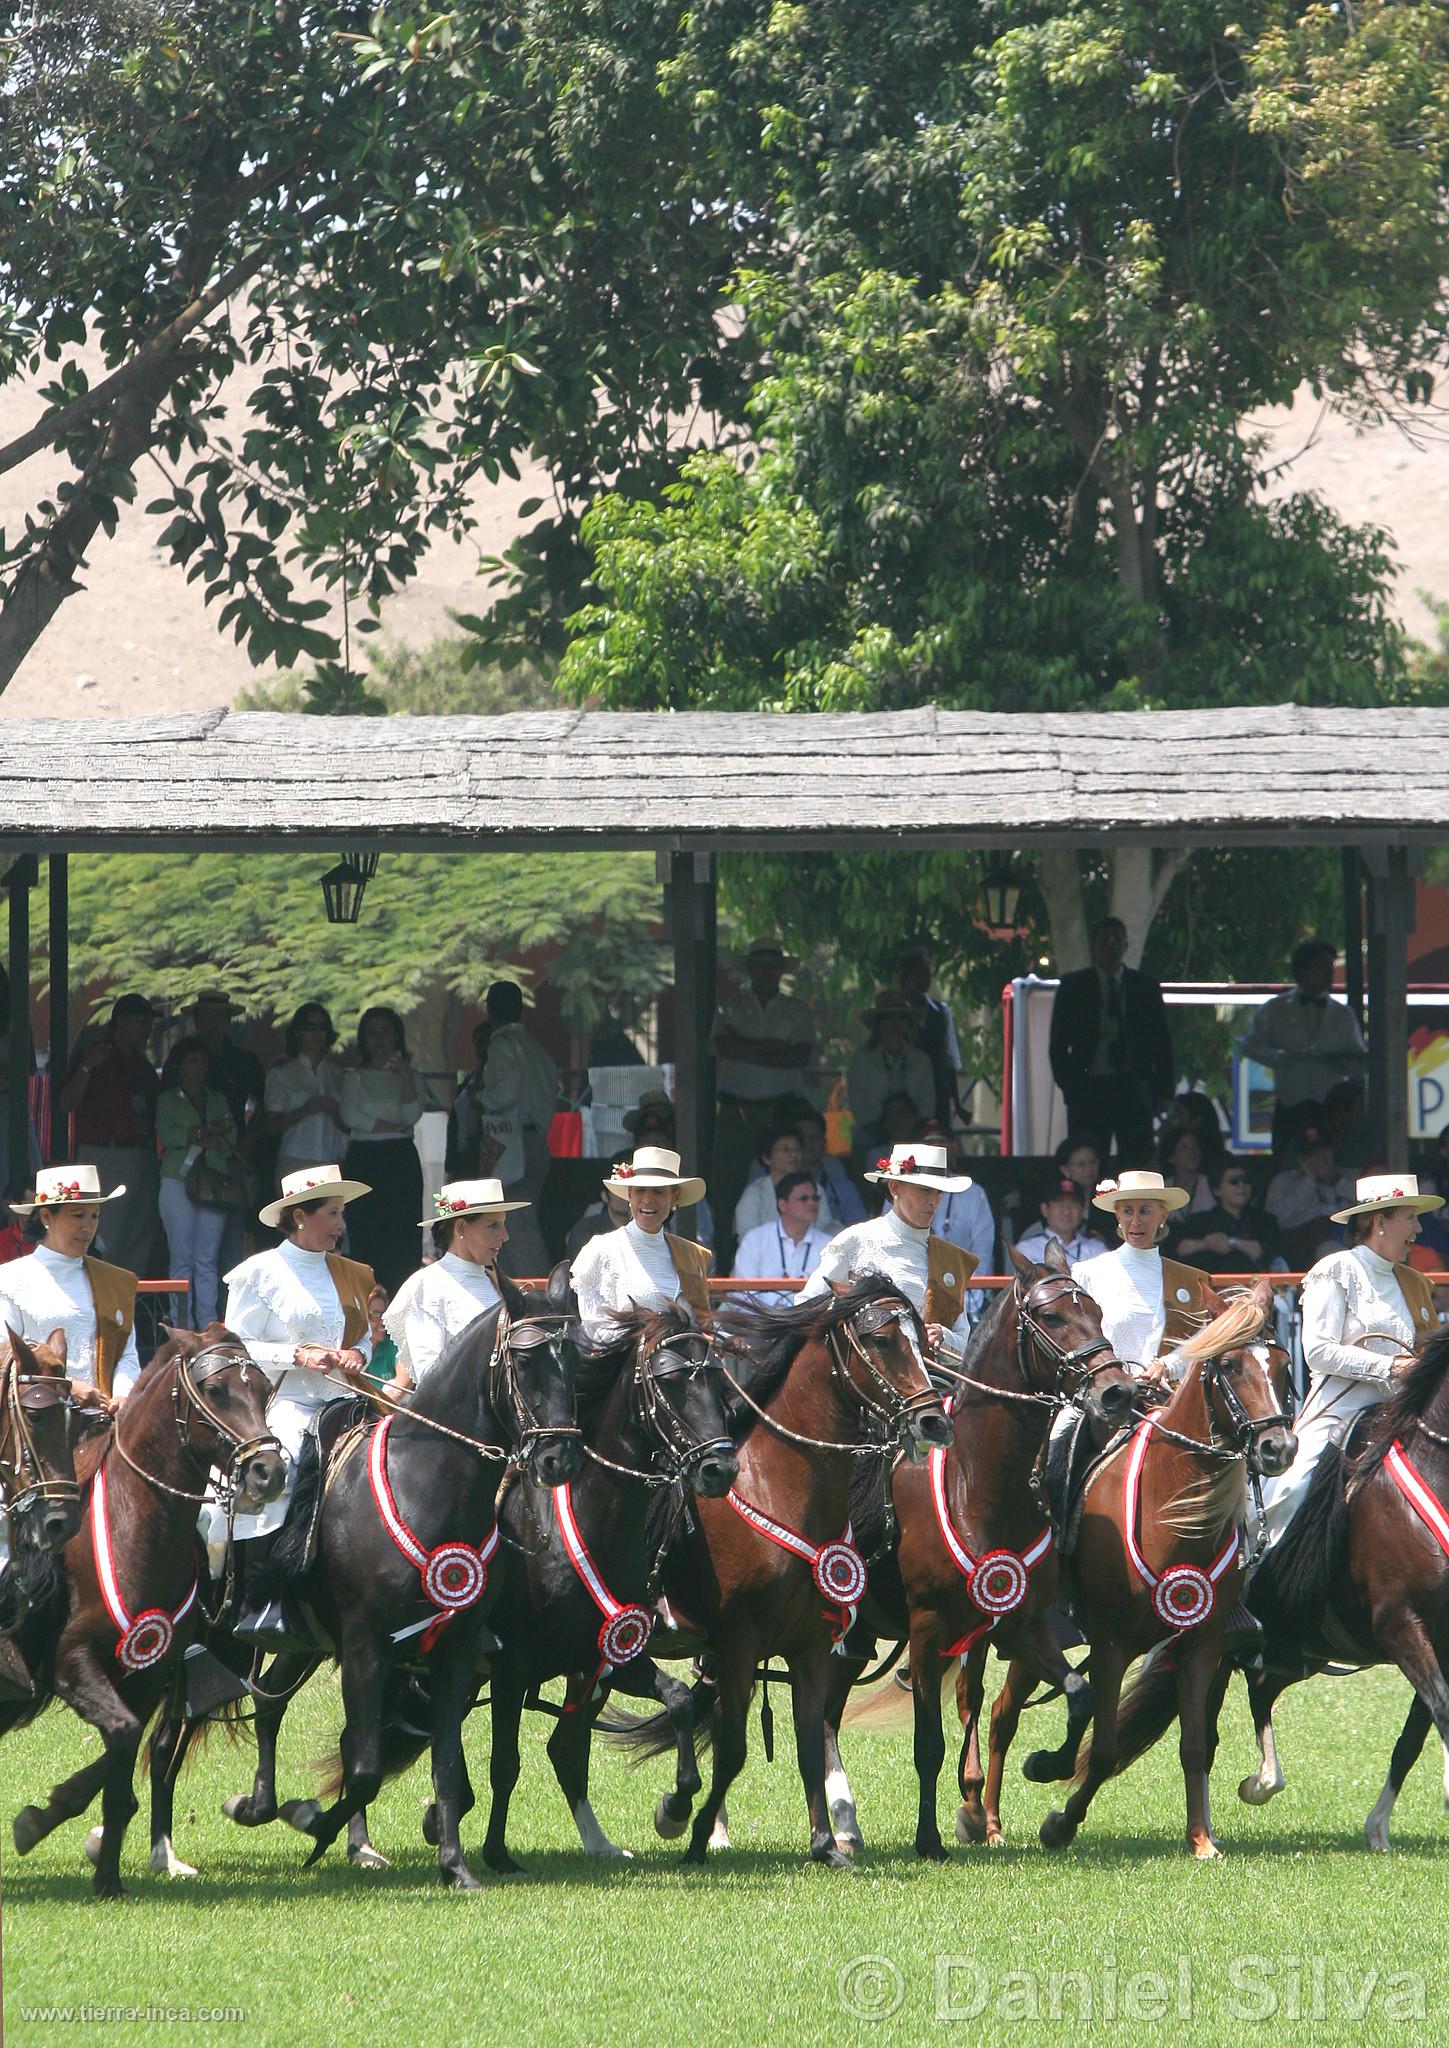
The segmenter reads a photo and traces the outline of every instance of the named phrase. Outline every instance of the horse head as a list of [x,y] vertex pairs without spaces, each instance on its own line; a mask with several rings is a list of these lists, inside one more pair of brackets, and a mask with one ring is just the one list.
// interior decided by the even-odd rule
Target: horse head
[[581,1469],[584,1453],[576,1413],[577,1348],[570,1306],[554,1286],[557,1269],[546,1293],[518,1287],[499,1275],[505,1306],[499,1317],[492,1361],[491,1402],[507,1433],[512,1436],[517,1464],[534,1483],[549,1490],[572,1480]]
[[81,1519],[80,1490],[75,1471],[73,1422],[76,1410],[65,1373],[65,1348],[61,1331],[34,1347],[12,1329],[7,1329],[7,1341],[0,1355],[0,1487],[17,1534],[27,1529],[39,1550],[57,1555],[79,1530]]
[[1243,1455],[1251,1472],[1273,1478],[1287,1469],[1296,1454],[1297,1442],[1275,1386],[1275,1354],[1281,1360],[1281,1348],[1261,1338],[1271,1307],[1271,1286],[1265,1279],[1228,1299],[1211,1297],[1221,1308],[1211,1322],[1172,1354],[1169,1364],[1177,1360],[1197,1369],[1211,1425]]
[[714,1341],[694,1326],[687,1310],[676,1307],[646,1317],[636,1335],[632,1395],[635,1422],[650,1441],[654,1465],[675,1483],[705,1498],[723,1498],[738,1477],[739,1455],[730,1432]]
[[267,1429],[266,1410],[272,1387],[266,1372],[252,1361],[242,1340],[216,1320],[198,1332],[162,1325],[164,1339],[121,1413],[139,1409],[138,1424],[147,1424],[160,1404],[156,1389],[168,1381],[177,1439],[184,1449],[194,1446],[213,1464],[226,1467],[227,1481],[241,1510],[253,1513],[279,1497],[286,1479],[286,1460],[276,1437]]
[[1017,1275],[1016,1294],[1018,1361],[1028,1391],[1053,1393],[1079,1403],[1090,1423],[1110,1431],[1130,1421],[1138,1388],[1133,1374],[1115,1355],[1103,1331],[1099,1305],[1076,1280],[1060,1247],[1052,1242],[1041,1266],[1009,1247]]
[[940,1395],[928,1376],[923,1353],[924,1325],[910,1302],[872,1275],[834,1299],[828,1317],[829,1340],[838,1381],[848,1397],[893,1438],[913,1463],[951,1442],[952,1428]]

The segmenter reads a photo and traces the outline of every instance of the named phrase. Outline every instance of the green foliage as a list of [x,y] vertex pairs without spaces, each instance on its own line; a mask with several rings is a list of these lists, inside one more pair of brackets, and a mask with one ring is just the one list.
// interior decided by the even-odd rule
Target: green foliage
[[519,665],[508,671],[496,664],[479,665],[472,642],[439,637],[420,649],[387,639],[368,648],[366,673],[356,679],[356,693],[340,703],[320,686],[317,673],[287,673],[270,682],[249,685],[237,694],[233,708],[239,711],[422,716],[457,715],[488,716],[552,707],[556,702],[550,683],[531,666]]

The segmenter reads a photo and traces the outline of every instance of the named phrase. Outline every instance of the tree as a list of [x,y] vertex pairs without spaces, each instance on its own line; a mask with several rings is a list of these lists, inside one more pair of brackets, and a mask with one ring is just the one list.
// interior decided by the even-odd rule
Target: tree
[[[580,611],[559,680],[572,697],[619,706],[881,709],[918,704],[1059,711],[1280,701],[1375,703],[1406,689],[1401,640],[1388,611],[1388,541],[1377,529],[1347,527],[1307,492],[1267,501],[1253,414],[1308,383],[1329,402],[1381,417],[1443,339],[1442,179],[1449,119],[1449,26],[1438,9],[1373,1],[1353,8],[1248,6],[1229,25],[1208,0],[1010,0],[986,8],[943,0],[888,0],[884,8],[720,0],[688,9],[665,77],[698,126],[722,191],[777,223],[775,257],[741,272],[737,297],[767,364],[749,406],[759,460],[694,453],[657,503],[605,497],[586,518],[600,600]],[[1107,904],[1126,918],[1136,956],[1183,859],[1122,848],[1111,853]],[[1083,957],[1088,869],[1073,856],[1047,856],[1038,875],[1061,965]]]
[[479,662],[471,639],[441,637],[418,649],[387,638],[368,646],[365,671],[341,703],[321,692],[317,675],[288,672],[269,682],[249,686],[238,693],[232,708],[242,712],[432,716],[455,715],[490,716],[554,707],[557,701],[550,683],[533,667],[521,663],[508,669]]
[[[466,532],[471,479],[515,477],[525,456],[547,465],[557,502],[523,507],[535,523],[500,570],[513,578],[490,651],[524,631],[545,655],[583,587],[577,516],[599,487],[647,491],[663,475],[684,419],[704,443],[738,410],[739,346],[715,318],[743,230],[729,214],[699,208],[685,178],[678,114],[620,64],[605,89],[561,103],[552,48],[563,18],[588,11],[545,0],[500,11],[469,0],[448,11],[374,10],[365,0],[0,0],[0,381],[48,374],[31,427],[0,451],[0,471],[57,451],[71,472],[0,545],[0,690],[83,575],[87,553],[146,481],[169,520],[160,541],[256,662],[315,660],[321,701],[356,704],[351,642],[437,534]],[[262,370],[241,434],[219,427],[217,395],[242,363]],[[343,641],[320,623],[330,607],[320,590],[345,596]],[[100,350],[105,374],[91,383],[84,344]]]

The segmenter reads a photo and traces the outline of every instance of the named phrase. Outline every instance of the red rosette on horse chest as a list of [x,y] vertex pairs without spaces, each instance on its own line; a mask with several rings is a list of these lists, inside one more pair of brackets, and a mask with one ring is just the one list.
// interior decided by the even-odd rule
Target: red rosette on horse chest
[[487,1566],[477,1550],[464,1543],[454,1542],[440,1545],[431,1551],[422,1572],[423,1591],[428,1599],[438,1608],[448,1612],[460,1611],[474,1604],[482,1595],[487,1585]]
[[143,1611],[133,1618],[117,1643],[116,1656],[123,1668],[132,1673],[148,1669],[163,1661],[172,1648],[175,1637],[175,1625],[171,1616],[162,1609],[152,1608]]
[[636,1604],[622,1605],[599,1629],[598,1644],[601,1657],[609,1666],[618,1667],[633,1661],[646,1648],[653,1630],[654,1616],[645,1608]]
[[1215,1590],[1207,1574],[1194,1565],[1176,1565],[1164,1571],[1153,1590],[1152,1599],[1155,1612],[1164,1624],[1176,1630],[1184,1630],[1197,1626],[1211,1615],[1215,1599]]
[[866,1591],[867,1573],[863,1559],[853,1545],[840,1541],[824,1545],[817,1554],[813,1567],[814,1580],[822,1595],[834,1604],[843,1607],[855,1607]]
[[983,1614],[1005,1616],[1020,1606],[1028,1590],[1028,1572],[1021,1558],[1011,1551],[998,1549],[983,1554],[969,1578],[970,1598]]

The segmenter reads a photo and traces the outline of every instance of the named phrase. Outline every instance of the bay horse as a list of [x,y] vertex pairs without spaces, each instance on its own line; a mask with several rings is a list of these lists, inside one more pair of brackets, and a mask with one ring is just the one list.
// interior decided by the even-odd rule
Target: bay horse
[[[256,1690],[257,1768],[251,1793],[228,1798],[223,1811],[243,1827],[285,1818],[314,1841],[307,1865],[317,1862],[345,1826],[350,1829],[355,1861],[378,1863],[367,1839],[365,1813],[389,1769],[385,1743],[389,1703],[411,1686],[406,1667],[421,1662],[430,1730],[440,1877],[454,1889],[479,1889],[457,1840],[466,1787],[461,1736],[502,1579],[496,1509],[501,1487],[523,1477],[546,1489],[569,1482],[579,1471],[584,1452],[575,1416],[576,1353],[568,1320],[544,1294],[525,1294],[501,1275],[502,1300],[455,1336],[424,1380],[318,1478],[323,1487],[312,1558],[300,1558],[289,1589],[308,1606],[340,1666],[345,1721],[336,1796],[325,1810],[314,1800],[276,1804],[276,1738],[287,1704],[321,1656],[297,1651],[273,1658]],[[169,1830],[171,1790],[188,1735],[160,1727],[152,1750],[165,1758],[153,1830]]]
[[826,1724],[831,1820],[838,1843],[852,1850],[863,1846],[859,1823],[838,1748],[840,1722],[850,1690],[874,1656],[878,1638],[908,1639],[915,1714],[914,1758],[919,1790],[915,1851],[929,1861],[946,1859],[936,1817],[936,1789],[944,1756],[940,1697],[946,1662],[979,1646],[978,1677],[958,1773],[963,1802],[957,1825],[958,1839],[999,1842],[1002,1768],[1022,1702],[1004,1691],[993,1712],[989,1774],[981,1773],[976,1730],[981,1700],[979,1669],[989,1646],[1017,1660],[1036,1679],[1064,1690],[1078,1740],[1091,1714],[1091,1687],[1064,1657],[1048,1617],[1059,1587],[1057,1556],[1032,1480],[1050,1425],[1064,1403],[1079,1401],[1093,1427],[1107,1435],[1132,1413],[1135,1383],[1102,1331],[1100,1307],[1077,1283],[1055,1244],[1041,1266],[1012,1250],[1015,1281],[999,1291],[973,1335],[950,1398],[952,1442],[922,1465],[897,1458],[888,1479],[897,1541],[889,1542],[889,1519],[869,1568],[866,1596],[842,1657],[831,1659]]
[[[737,1310],[717,1317],[716,1328],[738,1344],[739,1377],[730,1372],[740,1419],[738,1480],[724,1499],[698,1501],[695,1527],[669,1554],[663,1584],[670,1608],[710,1645],[714,1670],[696,1691],[713,1741],[712,1784],[694,1819],[684,1861],[702,1864],[725,1796],[747,1757],[747,1710],[761,1658],[780,1657],[789,1669],[797,1763],[807,1799],[811,1859],[835,1868],[850,1864],[832,1829],[825,1784],[825,1708],[832,1648],[846,1633],[866,1584],[866,1568],[851,1539],[851,1482],[859,1459],[889,1457],[897,1447],[915,1459],[949,1443],[952,1429],[923,1361],[924,1325],[913,1307],[880,1276],[868,1275],[833,1296],[804,1299],[780,1310]],[[673,1736],[666,1716],[654,1716],[617,1733],[615,1739],[642,1755],[661,1754]],[[665,1803],[655,1822],[661,1833],[683,1833],[690,1812],[688,1799]]]
[[23,1631],[36,1635],[51,1626],[64,1590],[64,1575],[55,1560],[78,1531],[81,1517],[80,1487],[75,1474],[75,1403],[65,1373],[64,1336],[57,1330],[48,1341],[32,1346],[10,1329],[0,1352],[0,1510],[9,1522],[9,1558],[0,1578],[0,1682],[22,1698],[34,1696],[34,1685],[18,1638]]
[[[1057,1849],[1071,1843],[1097,1791],[1123,1764],[1117,1717],[1123,1677],[1134,1658],[1171,1646],[1171,1674],[1186,1795],[1188,1848],[1201,1860],[1219,1854],[1210,1826],[1208,1795],[1210,1696],[1228,1682],[1222,1647],[1225,1624],[1245,1584],[1244,1532],[1249,1474],[1275,1475],[1290,1464],[1295,1444],[1266,1367],[1249,1346],[1267,1319],[1271,1294],[1261,1282],[1253,1293],[1240,1296],[1171,1356],[1187,1369],[1165,1402],[1097,1464],[1084,1489],[1080,1537],[1064,1570],[1075,1616],[1089,1641],[1095,1703],[1091,1744],[1080,1766],[1069,1746],[1028,1759],[1027,1775],[1039,1782],[1076,1773],[1076,1784],[1063,1809],[1048,1814],[1039,1831],[1044,1846]],[[1026,1677],[1013,1667],[1007,1682],[1020,1690]]]
[[[1286,1687],[1333,1668],[1396,1664],[1414,1691],[1382,1792],[1365,1822],[1365,1836],[1372,1849],[1387,1852],[1391,1817],[1399,1792],[1432,1726],[1443,1746],[1445,1799],[1449,1796],[1449,1416],[1449,1331],[1437,1333],[1382,1403],[1365,1412],[1346,1444],[1325,1449],[1301,1506],[1254,1576],[1249,1597],[1267,1632],[1262,1670],[1245,1672],[1261,1757],[1260,1769],[1242,1780],[1238,1796],[1254,1805],[1264,1804],[1284,1787],[1272,1717],[1275,1703]],[[1147,1738],[1156,1714],[1146,1695],[1123,1706],[1137,1708],[1132,1740]]]
[[260,1508],[280,1493],[285,1477],[284,1453],[264,1423],[269,1382],[233,1335],[214,1322],[203,1333],[173,1331],[115,1412],[104,1435],[83,1446],[76,1466],[87,1496],[81,1527],[63,1552],[68,1607],[58,1630],[35,1657],[35,1701],[0,1708],[0,1732],[21,1724],[55,1696],[101,1733],[103,1754],[54,1787],[44,1809],[29,1804],[14,1818],[14,1840],[22,1856],[102,1794],[102,1830],[92,1885],[97,1897],[123,1897],[119,1866],[124,1835],[137,1804],[131,1780],[143,1729],[169,1688],[198,1617],[197,1509],[207,1497],[213,1468],[222,1467],[221,1494],[248,1508]]

